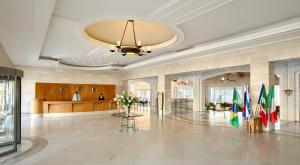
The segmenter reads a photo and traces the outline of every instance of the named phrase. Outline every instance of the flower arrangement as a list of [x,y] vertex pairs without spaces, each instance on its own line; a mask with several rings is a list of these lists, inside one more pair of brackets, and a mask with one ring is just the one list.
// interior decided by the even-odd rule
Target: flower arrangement
[[118,101],[116,102],[123,104],[123,106],[125,106],[128,110],[129,112],[130,110],[130,106],[134,103],[138,102],[139,100],[138,98],[134,96],[130,93],[126,92],[128,91],[123,91],[120,95],[116,95],[116,98],[114,98],[114,101]]

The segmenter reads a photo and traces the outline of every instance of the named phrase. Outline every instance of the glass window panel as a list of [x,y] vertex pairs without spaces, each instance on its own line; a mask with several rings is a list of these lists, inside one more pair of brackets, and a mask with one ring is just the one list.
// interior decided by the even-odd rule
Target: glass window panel
[[[232,103],[233,95],[233,88],[235,87],[209,87],[209,95],[208,93],[209,98],[209,102],[218,103]],[[236,87],[237,91],[238,91],[239,95],[241,98],[242,99],[243,88],[241,87]]]
[[176,90],[175,95],[176,93],[176,98],[187,98],[192,99],[193,97],[193,88],[181,87],[183,88],[177,87]]
[[11,80],[6,77],[0,77],[0,154],[14,149],[15,147],[15,136],[14,138],[15,132],[15,123],[14,125],[15,117],[15,113],[14,108],[15,104],[14,99],[15,85],[15,81]]

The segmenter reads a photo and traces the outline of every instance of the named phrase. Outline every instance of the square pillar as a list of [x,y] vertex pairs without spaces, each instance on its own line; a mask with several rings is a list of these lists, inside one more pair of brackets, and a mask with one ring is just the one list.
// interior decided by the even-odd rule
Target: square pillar
[[[250,94],[252,105],[252,110],[255,111],[257,107],[257,104],[262,84],[265,84],[267,95],[269,92],[270,87],[274,84],[274,72],[273,63],[269,62],[267,57],[265,56],[256,56],[251,59],[250,68]],[[265,129],[263,125],[263,130],[266,131],[270,131],[274,130],[274,126],[271,123],[269,119],[270,119],[270,112],[268,112],[268,125]]]
[[[159,75],[158,78],[157,90],[160,94],[163,93],[163,101],[161,100],[158,101],[159,114],[163,113],[163,115],[166,115],[171,114],[171,79],[167,77],[169,76],[163,75]],[[163,105],[163,110],[161,110],[161,108]],[[160,96],[159,99],[161,99]]]
[[200,80],[196,77],[193,82],[193,111],[200,111]]
[[164,101],[165,99],[164,103],[165,103],[164,107],[165,107],[164,111],[164,115],[172,114],[171,113],[171,103],[172,105],[171,100],[171,77],[169,76],[164,76],[165,78],[165,82],[164,86],[165,84],[164,93]]
[[157,99],[158,103],[157,101],[158,114],[162,114],[164,110],[165,106],[164,108],[164,99],[163,95],[165,95],[165,88],[164,90],[165,79],[163,75],[159,75],[158,77],[157,86]]
[[200,101],[199,105],[200,109],[200,111],[205,111],[206,101],[207,94],[207,90],[204,81],[203,83],[203,79],[200,79],[199,82],[200,94],[199,92]]

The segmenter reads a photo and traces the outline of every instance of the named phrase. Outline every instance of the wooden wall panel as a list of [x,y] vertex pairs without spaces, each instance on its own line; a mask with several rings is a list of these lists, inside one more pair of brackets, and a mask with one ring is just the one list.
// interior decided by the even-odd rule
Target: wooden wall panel
[[42,100],[38,99],[33,99],[31,102],[31,113],[34,114],[39,114],[43,113],[43,104]]
[[117,109],[117,103],[115,102],[113,103],[111,103],[111,109]]
[[93,103],[73,103],[73,112],[89,112],[94,110],[93,107]]
[[[81,97],[81,101],[96,101],[100,95],[100,93],[103,93],[105,100],[113,99],[114,98],[116,93],[116,89],[115,85],[89,84],[74,84],[52,83],[41,83],[37,82],[36,85],[35,89],[36,87],[35,95],[36,99],[40,99],[46,101],[71,101],[73,95],[79,88],[79,92]],[[92,92],[92,88],[94,88],[97,90],[93,91]],[[65,89],[66,90],[61,90],[61,89]]]
[[66,104],[49,104],[48,107],[49,108],[48,111],[50,113],[63,113],[72,112],[72,104],[70,103]]
[[103,110],[103,104],[101,103],[94,103],[94,111],[99,111]]

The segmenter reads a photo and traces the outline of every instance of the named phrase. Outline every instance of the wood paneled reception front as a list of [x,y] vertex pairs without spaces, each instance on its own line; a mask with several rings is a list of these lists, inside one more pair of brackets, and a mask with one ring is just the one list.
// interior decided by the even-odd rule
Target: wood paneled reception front
[[[43,83],[37,82],[35,87],[36,91],[35,99],[32,100],[32,113],[59,113],[82,112],[101,111],[108,110],[112,110],[117,109],[117,104],[113,99],[116,94],[115,85],[105,84],[77,84],[55,83]],[[81,98],[81,101],[77,102],[71,101],[72,97],[75,92],[78,92]],[[105,100],[98,101],[100,94],[104,94]]]
[[86,112],[97,111],[112,110],[117,108],[117,105],[115,101],[84,101],[80,102],[64,101],[43,101],[43,113],[59,113],[78,112]]

